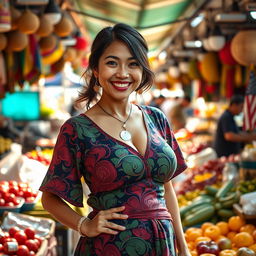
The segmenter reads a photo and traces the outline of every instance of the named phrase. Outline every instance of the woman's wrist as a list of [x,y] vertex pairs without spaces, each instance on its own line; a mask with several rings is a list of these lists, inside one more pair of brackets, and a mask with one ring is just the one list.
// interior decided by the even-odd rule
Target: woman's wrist
[[85,221],[89,219],[88,217],[84,216],[83,217],[82,216],[78,222],[77,227],[77,229],[78,233],[82,236],[86,236],[82,231],[82,226]]

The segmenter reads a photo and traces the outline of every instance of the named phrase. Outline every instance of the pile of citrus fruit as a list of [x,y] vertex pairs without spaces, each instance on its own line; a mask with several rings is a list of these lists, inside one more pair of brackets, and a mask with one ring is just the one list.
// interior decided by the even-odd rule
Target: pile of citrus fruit
[[[246,248],[253,253],[250,255],[256,255],[256,225],[246,223],[244,219],[239,216],[232,216],[226,221],[221,221],[214,224],[210,222],[205,222],[199,227],[192,227],[188,228],[185,232],[185,237],[192,256],[212,256],[216,255],[223,256],[234,256],[247,255],[240,252]],[[203,253],[200,250],[200,244],[207,244],[207,241],[211,241],[215,242],[218,248],[217,252],[209,253]]]

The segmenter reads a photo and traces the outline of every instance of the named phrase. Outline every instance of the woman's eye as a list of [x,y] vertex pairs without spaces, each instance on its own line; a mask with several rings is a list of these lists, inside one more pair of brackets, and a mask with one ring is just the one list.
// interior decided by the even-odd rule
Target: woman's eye
[[140,65],[136,62],[132,62],[131,61],[130,66],[138,67]]
[[114,61],[109,61],[105,64],[113,66],[114,65],[116,65],[116,62]]

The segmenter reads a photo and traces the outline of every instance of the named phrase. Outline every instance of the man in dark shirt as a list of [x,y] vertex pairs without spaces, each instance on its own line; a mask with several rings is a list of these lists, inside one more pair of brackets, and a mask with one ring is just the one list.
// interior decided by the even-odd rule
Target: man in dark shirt
[[243,111],[244,100],[243,96],[239,95],[234,95],[231,99],[228,107],[221,116],[218,122],[215,137],[214,144],[214,148],[216,152],[218,157],[224,156],[228,156],[232,154],[240,154],[242,147],[242,143],[249,143],[256,139],[256,133],[247,133],[240,131],[234,119],[234,116],[239,114]]

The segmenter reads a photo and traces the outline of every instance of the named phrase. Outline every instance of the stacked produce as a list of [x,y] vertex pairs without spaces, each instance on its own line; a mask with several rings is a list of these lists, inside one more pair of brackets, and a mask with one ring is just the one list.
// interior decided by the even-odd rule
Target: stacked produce
[[34,228],[28,227],[22,230],[16,226],[13,226],[7,231],[0,230],[0,255],[3,255],[2,253],[4,253],[4,255],[9,255],[26,256],[31,256],[36,255],[39,249],[44,238],[40,237],[41,236],[36,235]]
[[25,155],[30,159],[32,159],[40,162],[45,165],[49,165],[52,157],[53,151],[53,149],[45,148],[47,149],[37,150],[33,150],[29,152],[28,151]]
[[233,216],[224,221],[220,221],[215,224],[209,222],[205,222],[199,227],[192,227],[188,228],[185,232],[185,237],[192,256],[198,256],[196,255],[207,256],[256,256],[256,229],[255,225],[246,223],[244,219],[238,216]]
[[225,220],[235,214],[233,210],[233,205],[239,201],[240,194],[234,188],[234,183],[232,180],[225,183],[218,189],[213,186],[205,186],[205,193],[200,195],[194,199],[187,205],[180,208],[180,213],[182,221],[184,227],[188,227],[198,225],[206,221],[210,221],[214,223],[220,220]]

